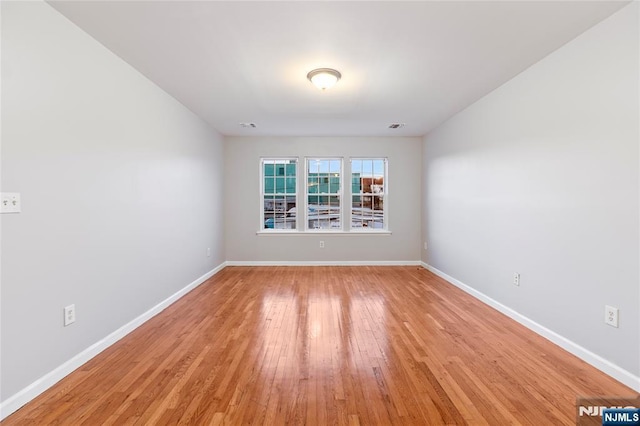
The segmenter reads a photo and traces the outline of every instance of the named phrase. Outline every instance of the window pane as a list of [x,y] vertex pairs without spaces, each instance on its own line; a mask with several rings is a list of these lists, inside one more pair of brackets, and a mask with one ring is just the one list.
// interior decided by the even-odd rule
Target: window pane
[[352,221],[351,228],[359,228],[363,227],[363,221],[362,196],[352,196]]
[[377,176],[382,177],[384,174],[384,160],[375,160],[373,161],[374,175]]
[[373,206],[372,207],[372,220],[369,226],[373,228],[380,229],[384,229],[384,213],[383,198],[379,196],[374,196],[372,202]]
[[266,230],[271,229],[296,229],[297,194],[296,193],[296,173],[297,165],[296,160],[288,159],[262,159],[263,200],[262,198],[263,208],[262,229]]
[[288,194],[295,194],[296,192],[296,178],[294,177],[287,177],[286,180],[286,187],[285,192]]
[[382,211],[384,210],[384,206],[383,197],[381,196],[376,196],[374,197],[373,198],[373,210],[378,211]]
[[265,162],[264,167],[264,175],[267,176],[274,176],[274,166],[273,164],[269,164]]
[[310,211],[315,211],[321,203],[320,196],[314,195],[309,195],[308,198],[308,206]]
[[352,160],[352,194],[363,194],[359,196],[354,195],[351,200],[352,206],[352,218],[351,227],[354,228],[364,229],[368,228],[375,229],[385,229],[384,216],[384,204],[383,199],[386,168],[386,159],[360,159],[358,160]]
[[290,195],[285,197],[285,212],[283,216],[283,229],[296,229],[297,205],[297,199],[295,195],[293,196]]
[[[314,194],[336,194],[340,193],[341,184],[340,169],[340,160],[309,160],[309,169],[307,177],[307,193]],[[331,169],[335,169],[335,172],[330,172]],[[332,163],[337,163],[337,167],[335,164]]]
[[275,228],[275,210],[276,210],[274,197],[268,196],[264,196],[264,217],[263,219],[264,223],[263,225],[265,229],[271,229]]
[[290,212],[296,205],[295,197],[275,196],[264,196],[264,229],[296,229],[296,219],[295,210]]
[[264,180],[264,185],[263,190],[265,194],[270,194],[274,193],[275,189],[275,185],[273,177],[265,177]]
[[314,176],[314,177],[309,176],[308,178],[308,182],[307,186],[309,194],[310,193],[317,193],[319,188],[318,186],[317,177]]
[[373,175],[373,161],[369,160],[363,160],[363,175],[370,177]]
[[341,228],[341,222],[340,220],[341,216],[340,205],[340,201],[339,197],[335,196],[331,196],[329,199],[328,214],[329,224],[329,228],[333,229],[337,229]]
[[362,160],[352,160],[351,164],[352,166],[352,173],[355,174],[361,174],[362,166]]
[[333,229],[340,228],[340,207],[339,198],[335,196],[317,196],[313,198],[313,205],[310,200],[308,216],[308,225],[309,229]]
[[377,194],[384,194],[384,175],[385,173],[384,160],[373,160],[373,174],[374,180],[372,184],[372,193]]
[[318,229],[321,227],[320,224],[322,220],[322,213],[321,196],[308,196],[308,225],[309,229]]
[[341,208],[339,195],[341,194],[341,176],[342,160],[338,159],[309,159],[307,163],[306,192],[308,207],[307,217],[308,221],[307,225],[308,229],[333,229],[340,228]]
[[329,193],[336,194],[340,192],[340,178],[336,176],[332,176],[330,179]]
[[365,193],[371,193],[371,187],[372,179],[368,174],[367,176],[362,178],[361,180],[362,192]]
[[352,174],[352,193],[356,194],[359,193],[360,193],[361,188],[360,183],[360,175],[358,174]]

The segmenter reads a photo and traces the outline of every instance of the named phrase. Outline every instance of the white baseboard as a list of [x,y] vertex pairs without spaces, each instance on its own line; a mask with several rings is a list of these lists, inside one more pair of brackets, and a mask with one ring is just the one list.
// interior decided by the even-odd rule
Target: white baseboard
[[423,267],[486,304],[492,307],[574,355],[608,375],[635,390],[640,392],[640,377],[639,377],[592,352],[565,337],[560,335],[497,301],[424,262],[421,263]]
[[225,266],[421,266],[421,261],[227,261]]
[[201,284],[221,270],[226,266],[225,262],[198,278],[194,281],[136,318],[92,345],[75,356],[18,392],[0,403],[0,420],[2,420],[45,391],[69,374],[106,349],[121,339],[141,325],[159,313],[186,294]]

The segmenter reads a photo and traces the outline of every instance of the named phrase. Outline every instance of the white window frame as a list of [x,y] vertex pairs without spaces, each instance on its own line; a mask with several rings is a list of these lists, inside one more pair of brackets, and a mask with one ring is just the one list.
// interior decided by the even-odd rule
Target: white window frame
[[[305,232],[316,233],[337,233],[335,232],[343,233],[345,232],[344,193],[344,166],[345,162],[343,157],[305,157],[304,172],[304,203],[303,201],[305,211],[303,228]],[[308,178],[309,178],[309,161],[340,161],[340,184],[338,193],[334,194],[330,193],[324,194],[328,197],[337,196],[339,201],[340,211],[339,215],[340,227],[338,228],[329,228],[325,229],[319,228],[309,228],[309,195],[323,195],[321,194],[309,194],[308,190],[309,186]]]
[[[299,232],[300,216],[298,213],[300,209],[299,195],[300,189],[300,162],[298,157],[276,156],[272,157],[260,157],[259,168],[260,191],[259,208],[260,214],[259,218],[260,222],[259,227],[259,232],[272,233],[294,233]],[[264,200],[265,196],[275,194],[265,194],[264,181],[264,165],[269,162],[273,162],[274,161],[295,161],[296,167],[295,180],[296,178],[296,186],[294,194],[284,193],[285,198],[291,195],[295,197],[296,210],[295,229],[285,229],[269,228],[265,227],[264,210]],[[285,171],[285,180],[287,175]]]
[[[388,164],[388,157],[350,157],[349,162],[349,209],[349,224],[348,222],[349,231],[355,233],[366,233],[389,232],[389,215],[388,211],[389,201],[389,187]],[[380,195],[370,195],[373,197],[377,197],[382,196],[383,202],[383,228],[375,228],[361,227],[363,228],[352,227],[353,197],[358,196],[362,197],[367,195],[361,192],[357,193],[352,192],[353,166],[353,161],[359,161],[357,160],[366,161],[381,160],[384,162],[383,191]]]

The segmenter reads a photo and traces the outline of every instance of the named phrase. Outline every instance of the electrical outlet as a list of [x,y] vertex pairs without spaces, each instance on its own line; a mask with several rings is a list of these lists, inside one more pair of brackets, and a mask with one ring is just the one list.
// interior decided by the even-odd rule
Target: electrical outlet
[[21,211],[20,193],[1,193],[0,198],[0,213],[20,213]]
[[75,322],[76,318],[76,315],[75,304],[71,304],[73,305],[66,306],[64,309],[64,326],[67,326]]
[[605,323],[610,326],[618,328],[619,312],[618,308],[616,308],[611,306],[605,305]]
[[211,249],[209,248],[207,248],[206,254],[207,252],[207,257],[210,257],[211,253]]
[[325,243],[324,241],[320,241],[319,243],[319,247],[321,248],[325,248]]
[[513,277],[513,284],[516,286],[520,286],[520,274],[516,272]]
[[424,242],[424,250],[427,250],[428,248],[427,242]]

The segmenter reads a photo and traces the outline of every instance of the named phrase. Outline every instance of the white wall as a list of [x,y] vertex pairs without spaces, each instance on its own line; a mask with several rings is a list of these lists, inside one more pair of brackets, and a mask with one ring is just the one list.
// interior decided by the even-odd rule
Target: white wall
[[[2,191],[22,193],[22,214],[2,216],[1,325],[1,397],[3,401],[131,320],[224,262],[222,194],[223,139],[192,113],[50,7],[40,2],[2,2]],[[77,308],[77,323],[63,328],[63,307],[73,302]],[[210,258],[205,255],[207,247],[212,249]]]
[[[421,189],[420,181],[421,155],[421,138],[368,138],[364,137],[324,138],[266,137],[262,138],[229,137],[225,139],[226,248],[227,260],[234,262],[326,262],[331,263],[389,261],[395,262],[420,261],[420,211]],[[392,235],[355,235],[346,233],[339,235],[313,235],[307,234],[276,236],[255,235],[260,225],[260,158],[271,156],[297,156],[304,171],[304,156],[342,156],[347,163],[350,157],[388,157],[388,195],[384,198],[389,214],[389,228]],[[319,249],[319,240],[325,241],[325,249]]]
[[[640,372],[639,213],[638,2],[613,15],[437,128],[424,138],[423,185],[423,233],[429,245],[428,257],[423,257],[430,265],[637,376]],[[616,329],[603,324],[605,303],[620,308],[620,327]],[[521,273],[521,287],[513,286],[513,272]]]

